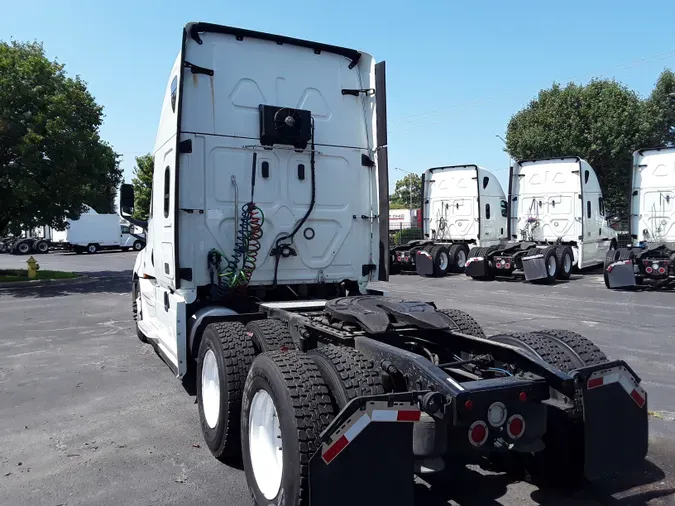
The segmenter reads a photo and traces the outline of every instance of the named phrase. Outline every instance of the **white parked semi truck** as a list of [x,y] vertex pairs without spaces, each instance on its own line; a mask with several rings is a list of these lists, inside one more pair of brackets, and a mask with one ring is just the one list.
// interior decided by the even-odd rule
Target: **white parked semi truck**
[[[132,277],[132,310],[140,340],[151,343],[172,371],[196,397],[202,433],[211,454],[226,462],[241,460],[255,505],[413,505],[414,474],[440,470],[447,459],[463,459],[472,455],[519,454],[531,459],[527,466],[553,477],[595,477],[624,471],[643,461],[647,448],[647,398],[638,376],[621,360],[611,361],[584,337],[560,329],[486,337],[474,319],[458,310],[438,310],[430,303],[394,299],[367,287],[370,281],[388,279],[388,184],[384,64],[357,50],[209,23],[190,23],[184,27],[181,48],[168,79],[154,153],[153,201],[148,222],[126,218],[147,230],[148,244],[138,255]],[[122,185],[120,203],[123,217],[133,211],[133,185]]]
[[652,288],[675,287],[675,147],[659,147],[638,150],[633,155],[632,182],[630,201],[630,217],[629,226],[632,244],[627,247],[608,252],[604,267],[604,275],[605,283],[608,288],[625,288],[641,285],[646,279]]
[[524,274],[525,280],[551,283],[557,279],[564,280],[569,279],[573,268],[582,269],[603,264],[608,251],[617,247],[616,232],[609,227],[605,214],[604,200],[598,178],[592,167],[584,160],[578,157],[563,157],[548,159],[518,161],[511,167],[509,181],[508,227],[505,241],[498,246],[476,247],[469,252],[465,273],[475,279],[492,279],[496,276],[512,276],[517,273]]
[[397,273],[403,270],[416,270],[418,274],[439,277],[452,272],[463,273],[468,253],[472,247],[497,245],[505,233],[507,224],[506,213],[507,202],[504,192],[496,176],[485,168],[474,165],[455,165],[428,169],[422,176],[422,218],[424,239],[411,241],[391,249],[391,273]]

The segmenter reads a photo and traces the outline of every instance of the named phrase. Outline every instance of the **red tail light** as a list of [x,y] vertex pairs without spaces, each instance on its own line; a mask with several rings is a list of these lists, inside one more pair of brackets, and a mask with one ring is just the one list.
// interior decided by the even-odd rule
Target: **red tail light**
[[486,423],[482,421],[475,421],[470,427],[468,432],[468,436],[470,443],[474,446],[478,447],[484,444],[488,437],[488,429]]
[[666,271],[664,267],[660,267],[658,271],[659,273],[660,274],[664,274]]
[[514,440],[520,438],[523,434],[525,430],[525,422],[522,416],[518,415],[514,415],[509,418],[507,425],[507,432],[509,436]]
[[646,269],[645,269],[648,274],[651,274],[653,271],[652,267],[646,267]]

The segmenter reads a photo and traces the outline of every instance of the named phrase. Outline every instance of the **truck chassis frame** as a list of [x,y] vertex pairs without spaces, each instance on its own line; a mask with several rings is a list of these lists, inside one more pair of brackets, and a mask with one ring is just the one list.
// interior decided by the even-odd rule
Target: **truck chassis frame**
[[[196,321],[190,332],[198,345],[207,327],[214,324],[258,326],[264,321],[284,325],[288,338],[280,342],[278,333],[257,335],[269,343],[258,356],[287,357],[295,362],[320,350],[350,350],[366,359],[382,380],[384,392],[355,396],[335,412],[335,417],[322,430],[309,464],[309,504],[327,506],[342,504],[348,499],[358,505],[387,500],[389,504],[412,505],[413,483],[411,477],[428,459],[465,459],[469,453],[488,457],[497,453],[530,455],[544,452],[561,424],[576,428],[574,461],[564,464],[590,479],[624,471],[642,461],[648,451],[647,394],[639,385],[640,379],[621,359],[587,364],[581,350],[564,344],[554,331],[499,335],[486,338],[473,319],[458,310],[438,310],[433,303],[412,302],[376,295],[342,297],[328,301],[297,301],[261,303],[254,312]],[[571,366],[564,372],[537,345],[556,348]],[[511,416],[493,424],[489,413],[498,404]],[[352,485],[345,490],[336,490],[335,484],[347,479]],[[357,498],[352,494],[355,485],[365,492]],[[523,432],[512,437],[512,423]],[[615,427],[611,421],[620,418],[625,422]],[[246,341],[253,333],[239,336]]]

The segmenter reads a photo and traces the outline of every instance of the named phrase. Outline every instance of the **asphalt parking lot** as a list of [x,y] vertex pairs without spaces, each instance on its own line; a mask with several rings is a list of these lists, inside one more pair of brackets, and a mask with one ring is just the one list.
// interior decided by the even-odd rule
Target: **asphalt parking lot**
[[[43,269],[58,269],[89,273],[93,278],[87,282],[57,286],[0,290],[0,505],[120,505],[251,504],[242,471],[216,462],[202,442],[196,406],[152,349],[137,340],[131,322],[129,288],[135,253],[110,252],[93,255],[55,254],[35,256]],[[435,302],[438,307],[452,307],[470,312],[490,334],[544,328],[564,328],[588,335],[612,358],[624,358],[642,378],[649,395],[651,448],[645,467],[632,475],[590,486],[571,495],[545,490],[505,474],[470,466],[443,478],[442,483],[418,487],[419,505],[457,504],[462,505],[675,504],[675,301],[675,292],[609,292],[598,275],[589,275],[550,287],[511,282],[479,283],[462,276],[433,279],[396,275],[386,287],[392,295]],[[0,268],[19,267],[26,258],[0,254]]]

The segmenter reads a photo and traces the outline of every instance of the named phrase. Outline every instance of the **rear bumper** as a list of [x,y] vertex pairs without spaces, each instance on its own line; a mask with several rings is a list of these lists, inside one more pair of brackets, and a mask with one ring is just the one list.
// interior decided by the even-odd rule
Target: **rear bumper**
[[[473,400],[473,412],[483,412],[497,399],[504,402],[510,412],[520,403],[517,392],[526,390],[528,398],[538,402],[527,402],[519,411],[527,421],[526,437],[533,440],[520,451],[540,451],[532,446],[546,430],[546,408],[538,401],[542,393],[547,396],[548,386],[542,380],[526,383],[513,377],[514,385],[492,383],[480,392],[467,390],[456,396],[452,403],[443,404],[444,396],[437,392],[422,391],[363,397],[357,397],[347,404],[321,435],[322,445],[310,460],[310,506],[365,505],[379,504],[414,505],[413,475],[415,471],[414,438],[414,424],[423,419],[423,411],[442,421],[448,432],[447,452],[472,452],[507,451],[505,446],[493,446],[491,437],[482,448],[469,446],[467,413],[462,408],[469,397]],[[640,385],[640,379],[622,360],[578,369],[570,373],[580,400],[584,429],[584,474],[590,481],[631,471],[643,462],[648,450],[648,428],[647,395]],[[517,443],[513,451],[519,451]],[[515,391],[516,399],[510,398]]]

